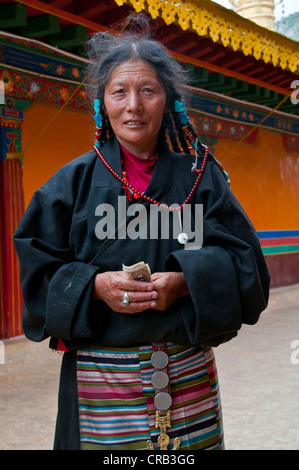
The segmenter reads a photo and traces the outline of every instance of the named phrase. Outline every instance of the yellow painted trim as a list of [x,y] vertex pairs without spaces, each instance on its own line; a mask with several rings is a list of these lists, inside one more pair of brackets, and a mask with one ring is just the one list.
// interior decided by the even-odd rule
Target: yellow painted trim
[[136,12],[143,11],[148,11],[153,19],[159,17],[163,19],[167,25],[176,24],[184,30],[190,30],[197,33],[200,36],[209,37],[214,43],[218,42],[226,47],[230,47],[235,51],[240,51],[246,56],[251,55],[258,60],[262,60],[266,63],[270,63],[283,69],[287,69],[295,73],[299,73],[299,43],[277,33],[262,27],[230,10],[223,7],[209,0],[180,0],[179,2],[160,0],[114,0],[120,7],[124,4],[132,6]]
[[13,160],[17,159],[22,160],[24,155],[23,154],[22,152],[17,152],[15,153],[7,153],[6,155],[6,159],[9,160]]

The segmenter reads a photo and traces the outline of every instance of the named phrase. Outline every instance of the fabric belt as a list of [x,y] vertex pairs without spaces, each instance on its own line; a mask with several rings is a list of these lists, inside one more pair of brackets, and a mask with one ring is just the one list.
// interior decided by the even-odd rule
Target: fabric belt
[[[151,381],[154,388],[155,394],[154,401],[156,409],[156,428],[160,428],[161,433],[158,438],[158,442],[161,450],[167,450],[170,439],[166,432],[167,428],[171,427],[171,415],[170,408],[172,403],[172,399],[170,393],[168,370],[168,366],[169,358],[167,352],[167,348],[165,343],[152,343],[152,351],[151,361],[154,371]],[[180,439],[177,437],[174,442],[174,450],[178,450],[180,443]],[[147,444],[149,451],[154,449],[152,441],[148,439]]]

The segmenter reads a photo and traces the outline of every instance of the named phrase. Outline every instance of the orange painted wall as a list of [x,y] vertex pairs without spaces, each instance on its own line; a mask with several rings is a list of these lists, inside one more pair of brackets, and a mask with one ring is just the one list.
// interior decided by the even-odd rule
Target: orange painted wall
[[[252,145],[243,142],[235,147],[232,141],[219,139],[215,146],[215,157],[222,162],[229,174],[231,181],[231,188],[249,216],[257,230],[299,229],[299,213],[298,209],[299,193],[299,152],[286,152],[283,146],[281,135],[276,132],[260,128],[256,140]],[[26,207],[34,192],[58,170],[61,166],[92,148],[94,139],[94,122],[92,117],[88,112],[75,110],[68,108],[62,111],[55,120],[30,148],[25,154],[23,163],[25,202]],[[57,106],[36,103],[25,110],[22,131],[22,145],[24,150],[56,112]]]
[[[25,204],[26,208],[34,192],[54,174],[58,169],[69,161],[79,156],[92,149],[94,140],[94,124],[92,116],[88,112],[65,108],[24,154],[23,167],[23,175]],[[24,118],[22,128],[22,146],[23,152],[26,148],[54,115],[58,110],[57,106],[35,103],[24,111]]]
[[277,132],[259,128],[256,140],[253,144],[242,143],[233,148],[233,143],[227,140],[219,140],[215,147],[215,157],[222,162],[230,177],[232,190],[241,203],[257,230],[266,230],[299,229],[299,212],[298,208],[299,194],[299,152],[288,152],[284,149],[281,135]]

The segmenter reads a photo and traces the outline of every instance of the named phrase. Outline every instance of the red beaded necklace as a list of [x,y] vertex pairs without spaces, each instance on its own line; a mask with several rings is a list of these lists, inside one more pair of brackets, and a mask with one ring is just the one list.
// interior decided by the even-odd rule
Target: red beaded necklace
[[192,171],[198,175],[194,184],[189,194],[185,200],[180,206],[176,207],[172,207],[165,204],[159,202],[155,200],[143,193],[137,190],[130,184],[125,176],[120,176],[108,163],[103,156],[99,149],[95,144],[94,148],[97,154],[103,163],[110,172],[126,187],[133,193],[133,197],[136,199],[142,198],[150,203],[155,204],[164,209],[172,211],[179,211],[189,202],[195,191],[199,183],[205,168],[208,156],[208,147],[205,147],[205,152],[202,163],[200,170],[192,167]]

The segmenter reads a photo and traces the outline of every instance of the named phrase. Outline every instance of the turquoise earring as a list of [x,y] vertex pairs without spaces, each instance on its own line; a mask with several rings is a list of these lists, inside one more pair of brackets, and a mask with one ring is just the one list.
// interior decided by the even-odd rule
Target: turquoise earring
[[101,111],[101,101],[95,98],[94,103],[94,108],[95,114],[94,118],[96,126],[96,136],[95,145],[99,148],[101,147],[102,143],[102,135],[103,117]]
[[[175,100],[174,105],[174,111],[178,114],[179,120],[182,126],[183,131],[185,134],[186,138],[189,142],[195,151],[197,158],[197,153],[199,153],[199,148],[203,144],[198,145],[198,138],[195,136],[191,126],[190,120],[187,114],[183,100]],[[230,187],[230,182],[228,173],[224,169],[221,163],[213,156],[212,156],[221,169],[225,177],[227,183]]]

